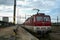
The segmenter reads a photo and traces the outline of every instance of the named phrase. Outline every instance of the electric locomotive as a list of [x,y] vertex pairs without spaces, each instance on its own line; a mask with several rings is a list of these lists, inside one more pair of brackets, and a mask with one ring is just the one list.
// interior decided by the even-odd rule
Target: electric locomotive
[[30,17],[23,23],[25,25],[25,29],[26,28],[36,33],[49,33],[51,30],[51,19],[49,15],[45,15],[44,13],[38,13]]

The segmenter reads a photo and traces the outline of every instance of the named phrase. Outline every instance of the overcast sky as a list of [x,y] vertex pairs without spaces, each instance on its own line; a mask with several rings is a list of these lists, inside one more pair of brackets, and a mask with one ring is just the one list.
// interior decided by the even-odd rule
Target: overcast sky
[[[21,22],[25,20],[23,19],[20,20],[20,16],[24,17],[26,15],[24,14],[29,15],[36,14],[37,11],[32,9],[36,8],[41,10],[40,11],[40,12],[50,15],[52,19],[54,18],[55,19],[57,18],[57,15],[60,19],[59,14],[60,16],[60,0],[16,0],[17,4],[16,2],[17,5],[16,10],[17,8],[16,13],[18,17],[19,15],[18,20],[18,22]],[[12,18],[13,14],[13,10],[14,0],[0,0],[0,17],[3,16],[9,16],[11,20],[10,21],[14,20]],[[53,20],[51,21],[54,21],[55,23],[56,19],[55,21]]]

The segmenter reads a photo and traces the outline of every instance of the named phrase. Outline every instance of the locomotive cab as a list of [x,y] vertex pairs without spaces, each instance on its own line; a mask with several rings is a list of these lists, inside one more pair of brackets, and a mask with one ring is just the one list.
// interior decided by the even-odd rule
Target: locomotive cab
[[39,14],[35,15],[35,24],[34,22],[35,25],[34,30],[37,34],[37,31],[39,33],[43,32],[41,33],[46,33],[51,31],[51,20],[49,15],[42,14]]
[[48,33],[51,31],[51,19],[49,15],[45,15],[44,13],[38,13],[28,18],[25,22],[26,23],[24,23],[26,28],[36,33],[40,33],[38,34],[43,33],[45,33],[43,34]]

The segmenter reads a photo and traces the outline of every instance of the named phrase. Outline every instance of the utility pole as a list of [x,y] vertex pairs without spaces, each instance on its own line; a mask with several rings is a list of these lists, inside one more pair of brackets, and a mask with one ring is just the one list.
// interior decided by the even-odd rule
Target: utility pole
[[59,20],[57,15],[57,23],[58,25],[58,20]]
[[16,14],[16,0],[14,0],[14,11],[13,18],[13,22],[15,25],[15,22],[16,18],[15,20]]
[[25,20],[26,18],[26,13],[25,15]]

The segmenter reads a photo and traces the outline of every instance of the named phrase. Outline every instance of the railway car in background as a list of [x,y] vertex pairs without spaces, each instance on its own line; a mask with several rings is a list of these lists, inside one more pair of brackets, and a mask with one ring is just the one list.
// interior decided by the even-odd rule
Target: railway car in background
[[23,23],[25,25],[25,29],[26,28],[36,33],[42,34],[40,33],[49,33],[51,30],[51,19],[49,15],[45,15],[44,13],[38,13],[30,17]]

